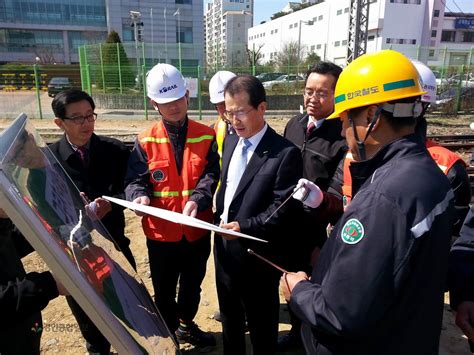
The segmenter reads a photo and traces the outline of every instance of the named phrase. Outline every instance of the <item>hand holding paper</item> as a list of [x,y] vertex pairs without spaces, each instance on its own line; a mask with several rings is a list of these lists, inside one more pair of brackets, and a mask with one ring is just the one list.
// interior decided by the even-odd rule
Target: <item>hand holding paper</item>
[[262,239],[256,238],[246,234],[229,229],[223,229],[212,224],[183,214],[154,207],[127,201],[120,199],[107,196],[103,196],[103,198],[110,201],[135,211],[137,213],[147,214],[176,223],[212,231],[216,232],[218,234],[222,234],[245,238],[266,243],[268,242]]

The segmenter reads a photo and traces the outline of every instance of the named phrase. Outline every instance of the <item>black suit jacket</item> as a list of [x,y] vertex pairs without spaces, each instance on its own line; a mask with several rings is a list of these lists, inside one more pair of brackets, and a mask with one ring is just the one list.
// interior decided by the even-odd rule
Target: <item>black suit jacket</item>
[[[83,167],[82,163],[78,155],[74,151],[64,135],[60,140],[49,146],[52,152],[66,171],[80,191],[84,192],[91,201],[98,197],[105,195],[124,199],[124,182],[130,151],[123,143],[115,139],[93,134],[90,140],[89,149],[89,164],[87,168]],[[125,220],[122,206],[112,204],[112,210],[101,221],[121,248],[129,245],[129,240],[124,237]]]
[[[229,262],[233,260],[240,264],[247,264],[250,258],[253,265],[256,258],[247,253],[248,247],[286,265],[289,261],[292,248],[297,246],[297,237],[298,216],[301,209],[301,203],[291,198],[266,224],[265,221],[286,198],[292,193],[295,186],[302,175],[302,160],[300,152],[296,146],[276,133],[272,128],[268,127],[250,160],[238,186],[228,212],[228,222],[238,221],[242,232],[268,241],[268,243],[262,243],[241,238],[230,241],[220,238],[215,239],[217,253],[229,254]],[[230,160],[239,139],[238,135],[228,135],[224,142],[221,184],[216,197],[216,223],[220,223],[220,217],[223,211],[227,177]]]

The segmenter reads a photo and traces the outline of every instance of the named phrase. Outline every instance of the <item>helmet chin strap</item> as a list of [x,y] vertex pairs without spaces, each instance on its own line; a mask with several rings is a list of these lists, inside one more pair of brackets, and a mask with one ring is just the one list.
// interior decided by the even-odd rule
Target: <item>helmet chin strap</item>
[[381,110],[382,112],[382,107],[378,105],[377,111],[376,109],[375,115],[370,124],[364,139],[363,141],[360,140],[357,131],[355,127],[354,120],[349,109],[348,114],[349,121],[353,130],[355,140],[356,140],[357,145],[359,153],[360,160],[366,160],[366,155],[365,142],[368,138],[372,131],[380,116]]

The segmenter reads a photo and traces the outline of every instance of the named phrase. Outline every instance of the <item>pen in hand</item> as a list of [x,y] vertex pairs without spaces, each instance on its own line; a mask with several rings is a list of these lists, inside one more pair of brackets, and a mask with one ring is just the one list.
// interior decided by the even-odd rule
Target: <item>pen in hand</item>
[[266,224],[275,214],[277,212],[293,197],[295,193],[299,191],[304,185],[301,185],[301,186],[294,190],[291,195],[286,198],[270,215],[265,219],[264,224]]

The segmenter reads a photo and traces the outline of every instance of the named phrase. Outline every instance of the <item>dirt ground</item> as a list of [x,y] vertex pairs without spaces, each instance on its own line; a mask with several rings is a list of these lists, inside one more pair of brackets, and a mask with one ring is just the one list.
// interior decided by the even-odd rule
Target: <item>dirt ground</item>
[[[59,297],[51,302],[43,312],[44,328],[41,346],[42,353],[47,354],[57,353],[64,354],[82,354],[87,353],[84,344],[84,340],[70,311],[63,297]],[[212,318],[218,307],[215,287],[213,255],[208,260],[208,271],[202,286],[201,302],[200,307],[196,320],[203,330],[212,332],[217,336],[218,344],[216,348],[206,351],[210,354],[222,354],[221,329],[221,324]],[[149,290],[150,294],[153,294],[149,272],[145,238],[141,229],[139,218],[127,210],[126,215],[127,226],[126,233],[132,242],[131,248],[137,262],[138,272]],[[449,308],[449,294],[445,296],[445,308],[440,349],[440,354],[469,354],[466,340],[459,329],[455,326],[452,313]],[[151,121],[135,120],[104,120],[98,119],[96,127],[96,131],[100,134],[114,135],[128,139],[149,125]],[[430,120],[430,134],[468,134],[472,133],[467,126],[474,120],[474,116],[469,117],[438,119]],[[34,252],[23,260],[27,271],[42,270],[47,268],[39,256]],[[288,314],[284,300],[281,298],[280,334],[284,334],[289,329]],[[33,125],[43,131],[51,132],[56,131],[51,120],[33,120]],[[268,119],[269,125],[281,133],[288,118]],[[0,119],[0,127],[4,127],[12,121]],[[470,152],[464,152],[463,156],[467,161],[470,156]],[[193,352],[198,352],[198,350],[185,347],[186,351]]]

